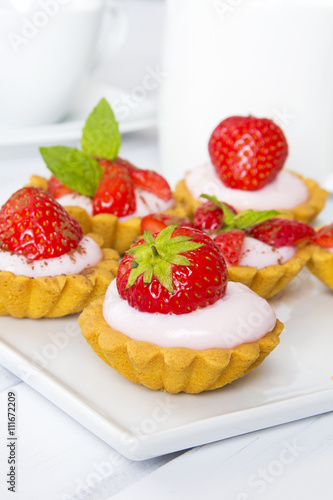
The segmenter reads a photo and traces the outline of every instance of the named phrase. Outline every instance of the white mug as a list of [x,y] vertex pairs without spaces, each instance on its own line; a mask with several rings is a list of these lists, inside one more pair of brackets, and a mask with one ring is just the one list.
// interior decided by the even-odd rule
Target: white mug
[[333,28],[333,0],[167,0],[167,12],[163,69],[168,76],[162,81],[159,117],[159,130],[162,165],[165,174],[173,185],[182,177],[185,171],[208,159],[207,145],[211,132],[222,119],[232,115],[250,115],[271,118],[284,130],[289,146],[289,154],[285,167],[317,180],[327,188],[333,190]]
[[[0,0],[0,125],[24,127],[54,123],[64,118],[93,64],[107,58],[120,44],[126,35],[126,22],[114,2],[99,0]],[[100,35],[105,20],[110,26],[101,46]],[[113,23],[108,22],[113,18]]]

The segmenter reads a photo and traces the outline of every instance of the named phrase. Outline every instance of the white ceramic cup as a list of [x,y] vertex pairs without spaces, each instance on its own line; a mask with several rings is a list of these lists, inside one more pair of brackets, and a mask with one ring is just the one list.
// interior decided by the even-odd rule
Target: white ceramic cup
[[[88,73],[94,65],[107,58],[121,43],[126,35],[126,23],[122,13],[114,2],[106,0],[0,0],[0,124],[22,127],[54,123],[64,118]],[[108,23],[106,35],[101,42],[100,37],[104,23]]]
[[333,190],[333,28],[333,0],[167,0],[167,12],[163,69],[168,76],[163,80],[161,90],[159,130],[162,164],[164,173],[173,185],[181,178],[185,171],[208,159],[207,143],[211,132],[222,119],[232,115],[251,115],[270,118],[283,128],[288,141],[290,151],[285,167],[316,179],[328,188]]

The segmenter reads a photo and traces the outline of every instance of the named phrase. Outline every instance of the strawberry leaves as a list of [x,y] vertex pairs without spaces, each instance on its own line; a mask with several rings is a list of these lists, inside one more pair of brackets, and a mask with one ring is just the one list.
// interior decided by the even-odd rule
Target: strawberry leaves
[[82,151],[74,148],[64,146],[46,147],[41,147],[40,152],[47,166],[52,173],[57,178],[65,185],[81,194],[93,197],[102,174],[102,170],[97,161],[91,156],[106,158],[112,161],[116,158],[119,151],[121,140],[117,122],[110,106],[103,97],[87,119],[83,130],[83,134],[81,143],[82,147]]
[[182,235],[171,238],[172,234],[177,226],[171,225],[162,230],[155,238],[148,231],[144,230],[144,244],[132,247],[126,253],[134,258],[131,262],[131,268],[126,288],[133,286],[139,276],[143,273],[143,281],[145,285],[149,285],[154,277],[171,293],[173,293],[172,264],[180,266],[190,266],[191,263],[187,257],[181,254],[185,252],[195,250],[204,245],[194,242],[191,237]]

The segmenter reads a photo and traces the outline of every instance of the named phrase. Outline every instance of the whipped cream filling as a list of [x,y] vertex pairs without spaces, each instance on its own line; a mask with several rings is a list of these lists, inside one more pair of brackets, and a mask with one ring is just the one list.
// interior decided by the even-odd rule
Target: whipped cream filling
[[[170,201],[165,201],[154,194],[139,188],[135,188],[136,209],[134,213],[124,217],[120,217],[119,220],[124,221],[133,217],[143,217],[149,213],[162,212],[172,207],[175,203],[173,197]],[[89,197],[75,193],[64,195],[56,200],[63,206],[78,206],[82,208],[91,216],[93,215],[92,199]]]
[[260,297],[243,284],[229,282],[227,288],[225,296],[210,306],[182,315],[166,315],[158,313],[141,312],[131,307],[127,302],[119,296],[115,279],[109,286],[104,300],[103,311],[104,318],[110,327],[121,332],[134,340],[149,342],[164,347],[183,347],[200,350],[215,348],[229,349],[244,343],[255,342],[273,329],[276,323],[276,317],[273,310],[266,300]]
[[325,248],[331,253],[333,253],[333,247],[328,247],[330,248]]
[[242,248],[240,258],[238,265],[241,266],[247,266],[256,267],[259,269],[269,266],[282,264],[295,256],[297,249],[291,246],[286,246],[278,248],[273,247],[261,241],[251,237],[245,237]]
[[214,166],[209,162],[196,167],[186,174],[185,181],[187,187],[193,197],[203,202],[207,200],[199,197],[203,193],[216,196],[220,200],[230,204],[239,211],[242,211],[251,208],[255,210],[280,209],[291,209],[307,201],[309,196],[308,189],[302,180],[290,172],[281,170],[275,179],[259,190],[251,191],[232,189],[224,185],[217,175]]
[[159,213],[164,211],[172,207],[175,202],[172,197],[170,201],[165,201],[154,194],[147,191],[139,188],[135,188],[136,209],[134,213],[128,216],[120,217],[119,220],[123,221],[128,219],[132,217],[143,217],[151,213]]
[[6,250],[0,249],[0,271],[8,271],[16,275],[22,275],[33,278],[49,276],[58,276],[64,274],[68,275],[80,273],[83,269],[97,265],[101,261],[103,256],[102,251],[96,242],[88,236],[84,236],[75,250],[61,256],[48,259],[43,259],[34,261],[28,260],[25,256],[13,253]]

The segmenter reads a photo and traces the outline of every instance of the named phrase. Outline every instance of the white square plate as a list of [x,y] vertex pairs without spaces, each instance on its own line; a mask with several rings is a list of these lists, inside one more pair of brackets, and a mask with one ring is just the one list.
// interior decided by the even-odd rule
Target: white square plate
[[281,343],[258,369],[241,379],[222,389],[196,395],[181,394],[175,395],[154,391],[127,381],[97,357],[81,335],[76,316],[59,319],[22,320],[6,317],[0,319],[0,362],[6,367],[122,454],[133,460],[140,460],[199,445],[317,414],[333,410],[333,334],[332,330],[333,310],[333,294],[304,269],[297,278],[272,303],[280,320],[285,323],[285,329],[281,336]]

